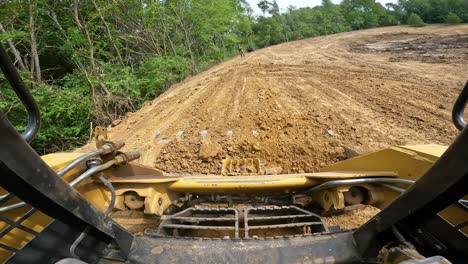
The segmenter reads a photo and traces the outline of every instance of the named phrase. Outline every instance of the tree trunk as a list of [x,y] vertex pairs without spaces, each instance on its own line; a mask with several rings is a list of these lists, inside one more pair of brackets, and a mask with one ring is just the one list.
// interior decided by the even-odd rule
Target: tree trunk
[[117,55],[120,63],[122,65],[124,65],[124,63],[121,55],[120,52],[117,47],[113,38],[108,24],[105,20],[103,15],[102,14],[100,9],[97,4],[95,0],[92,0],[93,3],[98,13],[98,14],[106,29],[106,30],[109,40]]
[[75,0],[74,3],[74,11],[75,21],[81,31],[83,32],[86,37],[88,44],[89,59],[90,61],[92,72],[98,83],[101,88],[105,93],[108,97],[110,94],[110,92],[102,81],[99,75],[100,73],[97,67],[97,65],[94,56],[94,46],[92,40],[90,36],[89,31],[85,22],[80,20],[79,15],[78,7],[79,5],[79,0]]
[[[95,92],[95,88],[92,82],[89,74],[85,66],[80,63],[79,61],[74,62],[78,69],[80,71],[84,74],[85,78],[89,85],[90,89],[90,94],[94,97]],[[53,10],[48,14],[56,26],[63,35],[64,39],[65,38],[74,45],[75,45],[71,39],[67,36],[66,32],[61,25],[57,18],[56,14]]]
[[194,74],[198,72],[196,65],[195,59],[191,48],[189,33],[186,25],[184,20],[180,14],[171,6],[171,8],[179,21],[180,24],[184,35],[185,44],[189,52],[189,55],[191,59],[192,67],[192,73]]
[[[16,48],[12,40],[13,39],[7,39],[7,42],[10,48],[10,49],[14,56],[18,64],[20,70],[25,71],[27,71],[28,70],[25,64],[24,63],[20,53]],[[7,33],[2,24],[0,22],[0,32],[4,33],[2,34],[7,34]]]
[[169,42],[174,55],[175,56],[177,56],[177,53],[171,38],[169,34],[167,35],[168,39]]
[[217,34],[218,36],[221,41],[221,42],[223,49],[223,58],[226,59],[226,49],[223,38],[218,32]]
[[40,65],[37,48],[36,33],[36,20],[37,4],[35,0],[30,0],[29,5],[29,17],[30,27],[31,49],[31,77],[33,77],[35,71],[35,78],[37,83],[41,83],[42,82],[41,77],[41,70]]
[[169,32],[168,31],[166,26],[161,17],[160,18],[160,22],[162,26],[165,33],[165,37],[166,35],[169,42],[171,48],[174,55],[175,56],[177,56],[177,53],[173,43]]
[[187,28],[186,28],[185,24],[181,21],[181,23],[183,30],[185,38],[185,42],[188,49],[192,64],[192,73],[197,73],[198,71],[196,67],[196,64],[194,56],[191,48],[190,39]]

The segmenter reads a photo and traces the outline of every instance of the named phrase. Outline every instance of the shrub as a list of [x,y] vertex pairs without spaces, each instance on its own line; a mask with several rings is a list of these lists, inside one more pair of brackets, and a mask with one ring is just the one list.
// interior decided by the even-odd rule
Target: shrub
[[407,23],[408,25],[416,27],[421,27],[426,25],[422,19],[421,20],[420,16],[414,13],[412,13],[409,17]]
[[[22,72],[21,74],[27,86],[31,87],[31,91],[40,108],[42,123],[40,131],[32,142],[34,149],[41,154],[66,150],[81,145],[87,141],[89,133],[90,121],[95,125],[107,125],[113,120],[130,111],[136,110],[147,100],[151,100],[165,91],[170,85],[187,77],[190,73],[190,64],[188,59],[180,56],[170,57],[150,57],[146,59],[135,69],[128,67],[117,67],[111,64],[102,64],[101,66],[105,73],[101,75],[102,81],[110,92],[110,97],[96,94],[92,100],[89,86],[84,76],[78,72],[68,74],[54,84],[42,84],[32,87],[28,78],[28,73]],[[0,109],[20,133],[27,127],[27,113],[22,104],[2,74],[0,72]]]
[[451,13],[448,14],[446,18],[446,23],[449,24],[457,24],[462,22],[462,19],[460,17],[455,14],[451,12]]
[[171,57],[152,57],[145,59],[135,72],[136,84],[142,103],[146,100],[152,99],[163,93],[170,85],[187,77],[190,73],[190,64],[188,59],[180,56],[173,56]]
[[[89,130],[89,109],[90,107],[89,98],[83,89],[68,89],[61,87],[50,85],[42,84],[33,88],[31,91],[39,106],[41,113],[41,128],[35,139],[31,143],[35,150],[41,154],[57,151],[65,150],[82,144],[86,141]],[[0,109],[20,133],[26,128],[27,122],[27,114],[24,107],[8,83],[0,75]],[[28,87],[27,78],[24,78]]]
[[63,151],[81,145],[87,141],[89,133],[89,129],[90,115],[89,111],[90,107],[90,100],[88,95],[79,90],[72,90],[50,85],[41,85],[34,88],[32,92],[40,108],[42,124],[40,131],[37,136],[32,145],[38,152],[47,153],[58,151]]

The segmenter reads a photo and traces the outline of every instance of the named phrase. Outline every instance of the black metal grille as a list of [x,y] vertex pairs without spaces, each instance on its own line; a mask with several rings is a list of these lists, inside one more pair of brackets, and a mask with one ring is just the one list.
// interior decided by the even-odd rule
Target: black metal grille
[[147,234],[159,236],[181,236],[204,237],[220,236],[223,237],[228,236],[238,238],[239,236],[239,216],[237,210],[230,208],[201,208],[191,207],[173,215],[167,216],[163,216],[163,220],[155,234],[153,230],[147,230]]
[[[9,246],[2,242],[3,237],[13,230],[13,229],[17,228],[30,234],[34,236],[38,235],[38,232],[35,231],[21,224],[38,210],[34,209],[36,208],[32,208],[26,212],[15,221],[12,220],[3,216],[0,216],[0,220],[8,225],[4,229],[0,231],[0,248],[16,253],[19,249],[14,248]],[[2,205],[16,196],[9,193],[4,195],[0,196],[0,205]]]
[[243,239],[249,239],[290,236],[299,236],[317,233],[329,232],[319,216],[302,209],[295,206],[265,206],[263,207],[225,208],[195,207],[191,207],[173,215],[163,216],[162,221],[157,230],[149,229],[145,230],[146,235],[162,237],[207,238],[230,238],[239,239],[239,232],[243,230]]
[[285,235],[302,235],[306,234],[326,232],[328,231],[321,219],[321,217],[317,215],[302,209],[295,206],[284,206],[280,207],[276,206],[267,206],[263,207],[248,208],[244,212],[244,224],[245,238],[264,236],[266,236],[258,231],[263,230],[281,230],[280,234]]
[[[460,199],[456,205],[462,209],[463,209],[465,214],[468,212],[468,200]],[[462,231],[468,226],[468,220],[465,221],[461,223],[454,227],[457,229],[465,235],[468,236],[468,234]]]

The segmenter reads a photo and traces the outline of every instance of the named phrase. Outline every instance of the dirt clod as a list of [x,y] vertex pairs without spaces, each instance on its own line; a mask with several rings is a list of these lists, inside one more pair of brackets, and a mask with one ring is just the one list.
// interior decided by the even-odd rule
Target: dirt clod
[[269,175],[281,174],[283,170],[283,168],[279,166],[275,166],[277,167],[269,167],[265,169],[266,174]]
[[121,122],[121,120],[119,119],[117,119],[115,120],[111,123],[112,128],[113,127],[114,127],[120,124]]
[[199,156],[199,158],[203,161],[208,162],[210,161],[219,154],[223,151],[221,145],[216,142],[204,141],[203,141],[200,147]]

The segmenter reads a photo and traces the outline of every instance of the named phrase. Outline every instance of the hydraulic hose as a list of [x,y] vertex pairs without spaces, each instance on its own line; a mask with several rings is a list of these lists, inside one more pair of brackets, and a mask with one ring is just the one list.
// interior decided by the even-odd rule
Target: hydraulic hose
[[75,159],[68,164],[57,172],[57,174],[61,177],[62,177],[72,169],[81,163],[89,159],[90,158],[103,154],[108,154],[117,150],[121,149],[125,144],[125,143],[121,141],[117,141],[114,143],[109,142],[98,148],[98,149],[83,155]]
[[80,258],[75,252],[76,248],[82,240],[86,234],[91,228],[92,227],[88,225],[83,231],[77,238],[74,242],[70,247],[70,255],[75,259],[80,259]]
[[406,191],[406,189],[400,188],[396,186],[394,186],[390,184],[381,183],[381,185],[385,187],[394,191],[396,191],[402,193],[405,191]]
[[[105,216],[107,216],[111,213],[113,209],[115,204],[116,196],[115,190],[112,184],[105,178],[102,175],[98,177],[104,185],[108,188],[111,193],[111,200],[108,207],[105,212]],[[76,248],[82,240],[86,234],[90,230],[90,226],[88,225],[70,247],[70,253],[73,258],[80,259],[78,255],[77,256],[75,252]]]
[[101,175],[99,178],[104,185],[108,188],[111,194],[111,199],[109,203],[109,207],[106,210],[104,214],[107,216],[112,212],[115,204],[116,196],[115,190],[113,186],[106,178]]
[[82,174],[73,180],[70,184],[70,185],[74,187],[75,186],[84,180],[98,172],[105,170],[114,165],[116,165],[125,164],[125,163],[139,158],[140,156],[139,152],[135,151],[133,152],[127,153],[125,154],[123,153],[116,156],[111,160],[101,165],[97,165],[92,167]]
[[[59,177],[63,177],[67,173],[78,165],[87,160],[93,157],[103,154],[107,154],[119,149],[124,146],[124,142],[119,141],[114,143],[107,143],[98,149],[91,152],[85,154],[75,159],[60,170],[56,173]],[[24,202],[20,202],[18,203],[2,207],[0,207],[0,213],[1,213],[28,205]],[[0,201],[8,195],[8,194],[0,196]],[[73,181],[70,185],[75,186],[77,184],[73,185]],[[95,173],[97,172],[92,172]]]
[[78,165],[87,160],[93,157],[100,155],[103,151],[102,147],[98,149],[93,151],[85,154],[75,159],[68,164],[64,167],[58,171],[57,170],[57,175],[60,177],[62,177],[67,174],[67,173]]
[[116,164],[116,160],[114,159],[113,159],[101,165],[95,166],[94,166],[86,171],[82,174],[73,180],[70,184],[73,188],[75,186],[89,177],[95,174],[96,173],[104,170],[107,169],[113,165]]
[[[100,166],[93,167],[89,169],[74,180],[69,184],[74,187],[75,186],[87,178],[96,173],[106,169],[110,167],[116,163],[115,159],[110,161]],[[20,202],[18,203],[6,206],[0,208],[0,213],[2,213],[8,211],[25,206],[28,204],[24,202]]]
[[26,128],[22,134],[22,138],[29,143],[33,140],[40,128],[41,121],[40,120],[40,113],[39,108],[32,95],[30,91],[26,86],[22,80],[18,72],[15,68],[9,56],[6,51],[0,43],[0,67],[4,74],[6,78],[12,87],[18,97],[26,108],[28,115],[28,123]]

